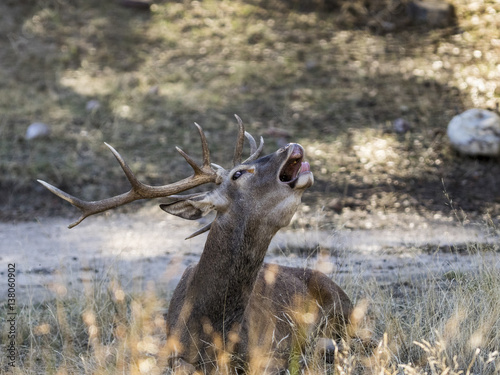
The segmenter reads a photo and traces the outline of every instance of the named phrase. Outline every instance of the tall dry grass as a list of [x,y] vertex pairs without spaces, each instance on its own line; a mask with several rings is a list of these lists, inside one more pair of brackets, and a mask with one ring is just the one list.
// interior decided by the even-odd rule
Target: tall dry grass
[[[475,252],[465,256],[476,265],[471,273],[455,271],[437,276],[433,274],[411,283],[395,283],[383,288],[373,279],[364,279],[353,273],[344,279],[343,286],[357,302],[353,319],[357,325],[357,336],[377,343],[375,350],[368,350],[357,342],[338,347],[334,365],[325,365],[323,357],[318,357],[313,347],[307,349],[305,354],[297,353],[292,362],[292,373],[321,374],[325,373],[346,374],[370,373],[379,374],[500,374],[500,275],[497,267],[478,245],[469,247]],[[52,287],[55,299],[39,304],[27,304],[19,308],[17,319],[17,364],[15,368],[8,367],[5,355],[0,360],[1,371],[10,374],[161,374],[166,372],[164,322],[163,314],[168,303],[167,298],[160,295],[153,285],[149,285],[144,292],[134,294],[126,292],[118,280],[108,275],[107,280],[96,280],[86,285],[84,291],[67,290],[63,282]],[[1,349],[5,354],[7,330],[3,327]],[[6,311],[2,308],[0,319],[5,323]]]
[[424,278],[408,282],[396,283],[391,287],[382,290],[375,282],[362,283],[363,302],[369,306],[367,313],[364,317],[364,329],[372,333],[379,341],[379,346],[372,356],[361,360],[361,367],[375,373],[436,374],[496,374],[500,373],[500,275],[497,264],[491,261],[491,257],[483,257],[484,253],[466,255],[468,262],[475,263],[472,272],[450,271],[440,275],[430,274]]

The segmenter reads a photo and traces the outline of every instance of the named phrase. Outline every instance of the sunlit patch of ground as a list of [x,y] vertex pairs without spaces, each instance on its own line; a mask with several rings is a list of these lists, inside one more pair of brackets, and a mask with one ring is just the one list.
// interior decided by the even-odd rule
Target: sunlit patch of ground
[[[404,3],[372,0],[369,7],[354,1],[330,13],[321,8],[303,11],[285,1],[168,2],[155,4],[148,13],[96,1],[72,2],[47,0],[39,2],[2,2],[0,32],[7,37],[0,40],[0,112],[0,166],[2,191],[0,219],[9,220],[65,212],[32,182],[39,177],[84,197],[94,199],[123,191],[125,182],[103,142],[108,142],[122,152],[139,176],[154,184],[186,177],[190,169],[182,164],[173,147],[178,144],[197,156],[200,152],[192,122],[205,126],[215,162],[224,166],[234,137],[234,113],[240,114],[252,134],[265,136],[265,152],[271,152],[284,142],[295,141],[306,146],[317,182],[308,198],[311,205],[325,207],[326,215],[334,216],[336,210],[410,212],[432,217],[436,212],[447,215],[445,190],[456,206],[472,220],[499,220],[498,161],[460,157],[450,149],[445,134],[446,125],[456,113],[471,107],[496,109],[500,79],[498,47],[499,7],[495,1],[454,1],[458,25],[438,30],[402,23],[391,33],[365,24],[404,17]],[[50,124],[52,137],[28,142],[23,139],[27,126],[36,120]],[[402,118],[410,124],[410,131],[402,135],[393,132],[392,122]],[[97,100],[101,105],[93,110],[84,109],[90,100]],[[341,197],[340,206],[331,200]]]

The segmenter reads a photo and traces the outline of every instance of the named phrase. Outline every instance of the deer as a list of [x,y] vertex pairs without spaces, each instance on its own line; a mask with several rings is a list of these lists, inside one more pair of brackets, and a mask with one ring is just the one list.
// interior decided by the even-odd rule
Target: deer
[[[74,227],[87,217],[140,199],[165,198],[160,208],[170,214],[189,220],[196,220],[215,210],[215,220],[193,233],[188,239],[208,231],[204,248],[198,263],[187,267],[172,295],[166,316],[166,342],[163,354],[170,369],[176,374],[250,373],[255,374],[283,374],[292,366],[297,364],[296,357],[303,352],[312,334],[338,342],[351,336],[349,325],[354,306],[345,292],[330,278],[317,270],[264,263],[264,259],[271,241],[277,231],[289,225],[300,203],[304,191],[313,185],[314,178],[303,147],[296,143],[291,143],[266,156],[260,156],[265,141],[260,137],[259,147],[253,137],[246,132],[242,120],[236,115],[239,129],[231,168],[227,169],[211,162],[207,139],[201,127],[195,123],[201,140],[203,159],[201,166],[180,148],[175,147],[194,171],[188,178],[164,186],[150,186],[139,181],[117,151],[106,143],[116,158],[131,185],[131,189],[127,193],[97,201],[83,201],[41,180],[37,180],[51,192],[70,203],[81,211],[81,217],[68,227]],[[206,192],[183,195],[179,193],[208,183],[215,183],[215,189]],[[250,156],[242,162],[242,155],[245,137],[250,145]]]

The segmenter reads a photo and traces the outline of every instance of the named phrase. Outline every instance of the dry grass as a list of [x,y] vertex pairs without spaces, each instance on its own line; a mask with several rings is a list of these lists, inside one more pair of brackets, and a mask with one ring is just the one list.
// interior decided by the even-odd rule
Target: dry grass
[[[452,272],[442,275],[431,274],[413,282],[393,282],[389,287],[380,285],[374,280],[360,278],[355,272],[343,279],[343,286],[356,303],[353,319],[357,326],[357,336],[379,342],[373,353],[355,341],[338,350],[335,365],[326,365],[321,357],[315,355],[314,347],[308,348],[305,354],[298,353],[293,361],[295,373],[301,369],[310,375],[327,373],[346,374],[372,373],[377,374],[500,374],[500,275],[495,265],[484,261],[481,250],[470,255],[470,261],[476,264],[472,273]],[[7,368],[7,358],[0,359],[0,368],[11,374],[161,374],[166,367],[164,324],[163,315],[168,299],[151,284],[142,293],[130,294],[125,292],[118,281],[109,274],[105,278],[87,283],[84,292],[69,290],[63,280],[53,286],[54,300],[37,305],[20,306],[17,318],[17,368]],[[7,342],[7,328],[2,331],[2,342]],[[3,308],[0,319],[5,322],[7,310]],[[316,341],[311,336],[311,346]]]
[[386,290],[374,285],[364,289],[372,310],[370,323],[380,339],[383,332],[383,338],[377,352],[367,365],[372,369],[382,365],[381,360],[385,360],[384,371],[392,373],[403,370],[407,373],[456,373],[460,371],[472,373],[498,373],[500,364],[498,360],[498,352],[500,341],[499,328],[500,320],[499,310],[500,296],[497,288],[500,280],[498,270],[483,263],[480,256],[473,260],[479,262],[477,272],[468,274],[433,276],[408,283],[397,284]]

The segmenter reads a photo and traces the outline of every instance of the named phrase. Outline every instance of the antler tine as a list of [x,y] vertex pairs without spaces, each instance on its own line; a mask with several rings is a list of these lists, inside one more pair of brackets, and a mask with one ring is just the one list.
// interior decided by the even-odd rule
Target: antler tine
[[[81,200],[67,193],[48,183],[42,180],[38,179],[37,181],[54,194],[67,201],[76,207],[80,209],[83,213],[87,202]],[[76,222],[74,222],[67,227],[72,228],[80,223],[86,216],[84,213]]]
[[210,162],[210,154],[206,137],[200,125],[195,122],[196,123],[194,123],[197,128],[198,129],[201,141],[203,154],[203,167],[210,167],[211,163]]
[[194,170],[194,174],[189,177],[171,184],[159,186],[153,186],[145,184],[139,181],[121,156],[113,147],[106,143],[117,160],[131,185],[131,189],[127,193],[97,201],[85,201],[77,198],[41,180],[37,181],[54,194],[67,201],[79,209],[82,213],[80,218],[69,226],[70,229],[77,225],[87,217],[141,199],[149,199],[169,196],[192,188],[210,182],[220,183],[220,174],[213,170],[210,163],[210,156],[207,141],[202,129],[197,123],[196,125],[199,131],[202,145],[203,157],[203,165],[199,166],[192,158],[179,148],[177,149]]
[[196,176],[197,175],[204,173],[203,172],[201,168],[195,163],[197,162],[193,159],[180,148],[176,146],[175,148],[183,157],[193,169]]
[[196,231],[184,239],[186,240],[191,239],[201,234],[206,232],[211,229],[212,223],[213,222],[211,222],[200,229]]
[[[256,160],[259,156],[263,149],[264,143],[263,137],[261,135],[258,149],[256,146],[256,143],[254,139],[249,133],[245,133],[251,144],[251,153],[250,157],[246,159],[243,163],[245,163]],[[253,142],[253,147],[252,145]]]
[[233,166],[235,166],[241,164],[242,154],[245,136],[245,131],[243,123],[241,119],[237,114],[234,115],[238,122],[239,128],[239,132],[235,149],[233,160]]
[[200,168],[194,159],[193,159],[181,149],[177,146],[176,149],[184,158],[193,169],[196,176],[197,175],[201,175],[208,171],[212,171],[211,166],[210,158],[210,154],[206,137],[200,125],[195,122],[194,124],[198,129],[202,146],[203,160],[203,164]]
[[246,137],[249,142],[250,146],[250,154],[254,154],[257,149],[257,147],[256,142],[254,138],[251,134],[246,131],[244,133]]
[[144,184],[143,184],[139,181],[137,179],[133,173],[130,168],[121,156],[112,146],[105,142],[104,143],[111,151],[117,160],[118,162],[125,174],[132,187],[139,189],[143,188]]

